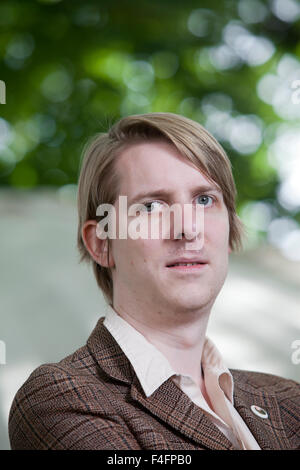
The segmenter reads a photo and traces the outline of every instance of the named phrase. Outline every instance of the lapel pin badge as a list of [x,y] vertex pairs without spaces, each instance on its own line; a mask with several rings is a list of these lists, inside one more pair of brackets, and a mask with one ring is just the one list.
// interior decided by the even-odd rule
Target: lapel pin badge
[[251,405],[251,411],[257,416],[264,419],[268,418],[268,414],[267,411],[260,407],[256,405]]

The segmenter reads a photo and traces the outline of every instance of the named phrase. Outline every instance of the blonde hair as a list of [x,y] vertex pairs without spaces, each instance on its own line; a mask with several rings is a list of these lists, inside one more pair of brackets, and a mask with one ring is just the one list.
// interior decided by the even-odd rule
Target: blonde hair
[[112,304],[113,294],[113,283],[110,269],[102,266],[95,262],[88,251],[82,239],[82,229],[85,222],[90,219],[101,220],[96,214],[97,207],[104,203],[114,204],[118,196],[119,176],[116,170],[116,163],[118,155],[127,147],[137,142],[161,139],[172,143],[185,158],[190,161],[209,179],[215,182],[222,190],[224,201],[228,211],[230,229],[229,234],[229,245],[232,250],[241,249],[242,243],[243,226],[236,213],[235,203],[236,189],[231,169],[230,161],[222,147],[208,131],[198,123],[183,116],[171,113],[150,113],[125,117],[112,126],[107,133],[99,133],[88,142],[85,148],[79,177],[77,198],[79,219],[78,228],[77,243],[81,261],[91,262],[98,285],[102,290],[107,301]]

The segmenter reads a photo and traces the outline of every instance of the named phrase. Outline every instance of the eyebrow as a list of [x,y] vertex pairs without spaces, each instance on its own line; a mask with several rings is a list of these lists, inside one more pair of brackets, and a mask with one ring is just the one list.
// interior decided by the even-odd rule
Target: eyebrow
[[[170,200],[172,196],[173,192],[172,191],[168,191],[164,189],[158,189],[154,191],[144,192],[139,193],[132,198],[130,202],[131,205],[138,202],[143,199],[161,198],[165,198],[168,200]],[[221,189],[216,186],[212,185],[201,185],[192,189],[191,192],[194,195],[198,194],[198,193],[211,191],[216,192],[222,194],[222,193]]]

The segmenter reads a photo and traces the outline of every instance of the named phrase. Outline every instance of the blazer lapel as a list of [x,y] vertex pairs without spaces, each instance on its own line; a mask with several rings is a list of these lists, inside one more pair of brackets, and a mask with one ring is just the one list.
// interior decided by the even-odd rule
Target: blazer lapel
[[[281,418],[278,404],[275,395],[269,392],[255,388],[249,384],[241,380],[241,371],[230,370],[234,379],[234,405],[236,409],[241,416],[258,443],[262,450],[290,449],[289,441],[286,435]],[[251,405],[256,405],[264,409],[268,414],[268,418],[262,418],[254,414],[251,409]],[[252,372],[247,372],[248,376]],[[244,375],[246,372],[242,372]]]
[[[199,445],[211,450],[234,450],[233,445],[226,437],[211,421],[200,408],[189,399],[170,378],[161,385],[150,397],[146,397],[130,362],[108,330],[103,324],[104,318],[100,318],[87,342],[87,346],[91,354],[104,372],[109,376],[130,386],[132,398],[149,411],[173,428]],[[231,370],[234,380],[234,406],[245,422],[262,449],[289,449],[290,445],[284,430],[277,401],[275,396],[251,385],[245,381],[245,374],[249,377],[250,372]],[[253,414],[251,410],[251,405],[257,405],[267,411],[269,419],[263,419]]]
[[147,398],[144,393],[136,376],[135,377],[131,389],[131,397],[154,415],[162,420],[174,429],[195,442],[197,444],[212,450],[235,450],[232,444],[226,437],[210,420],[199,407],[194,404],[185,393],[180,390],[172,380],[171,377],[160,386],[151,396]]
[[195,443],[208,449],[219,450],[234,450],[232,444],[226,437],[205,415],[202,410],[191,401],[188,396],[181,391],[172,380],[171,377],[160,386],[150,397],[146,397],[137,377],[128,359],[118,344],[107,329],[103,324],[104,319],[102,316],[98,321],[87,342],[87,348],[94,359],[105,373],[109,376],[130,386],[131,386],[131,397],[150,412],[159,418],[174,429],[195,442]]

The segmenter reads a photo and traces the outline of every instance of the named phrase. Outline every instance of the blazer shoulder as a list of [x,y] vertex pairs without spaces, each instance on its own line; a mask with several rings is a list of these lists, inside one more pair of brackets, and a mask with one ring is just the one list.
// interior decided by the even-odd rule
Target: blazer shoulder
[[255,371],[242,370],[238,369],[230,369],[234,379],[234,383],[241,388],[249,388],[255,389],[258,391],[264,390],[275,394],[286,393],[294,395],[300,398],[300,383],[292,379],[285,378],[274,374],[267,373]]
[[[34,369],[27,379],[19,389],[14,398],[10,409],[8,423],[10,441],[12,449],[33,449],[54,448],[54,442],[51,430],[60,428],[64,424],[70,423],[70,427],[92,415],[115,418],[115,413],[111,406],[108,398],[109,392],[109,387],[105,386],[105,380],[101,380],[101,374],[87,348],[84,346],[57,363],[45,363]],[[64,448],[58,441],[56,449]]]
[[58,396],[69,391],[74,393],[77,388],[99,382],[99,371],[94,360],[86,346],[84,346],[57,362],[42,364],[32,371],[29,376],[17,392],[14,399],[13,406],[18,401],[24,403],[30,396],[30,402],[34,403],[54,396]]

